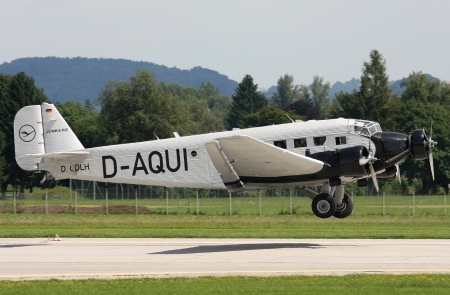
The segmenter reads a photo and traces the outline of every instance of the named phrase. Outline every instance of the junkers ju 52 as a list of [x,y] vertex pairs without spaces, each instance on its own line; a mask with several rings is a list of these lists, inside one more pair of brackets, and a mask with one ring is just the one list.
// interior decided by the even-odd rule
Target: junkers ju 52
[[[421,129],[415,130],[408,134],[383,131],[377,122],[342,118],[317,121],[301,121],[284,124],[181,137],[175,132],[174,138],[85,149],[64,119],[53,104],[45,104],[23,107],[17,114],[14,120],[16,161],[22,169],[32,171],[47,171],[49,175],[59,179],[69,178],[108,182],[191,188],[226,189],[231,192],[275,188],[297,187],[312,200],[312,209],[315,215],[321,218],[335,217],[344,218],[350,215],[353,209],[353,203],[345,193],[345,183],[357,182],[359,186],[366,186],[369,177],[378,191],[377,178],[399,177],[399,167],[408,157],[415,160],[429,159],[433,180],[434,176],[432,149],[437,143]],[[310,186],[321,186],[321,193],[310,190]]]

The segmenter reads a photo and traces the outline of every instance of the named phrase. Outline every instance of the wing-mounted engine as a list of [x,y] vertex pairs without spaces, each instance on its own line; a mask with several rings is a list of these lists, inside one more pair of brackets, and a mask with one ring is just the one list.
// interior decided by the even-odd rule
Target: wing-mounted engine
[[340,150],[339,155],[339,165],[340,171],[342,175],[349,176],[354,176],[356,177],[367,174],[366,165],[370,160],[369,153],[366,147],[362,146],[355,146],[353,147],[345,148]]
[[354,146],[352,147],[344,148],[339,150],[322,152],[311,154],[310,157],[324,162],[330,164],[332,168],[328,172],[326,170],[327,178],[334,178],[343,176],[350,177],[360,177],[366,175],[368,170],[367,165],[370,160],[371,160],[369,152],[365,146]]

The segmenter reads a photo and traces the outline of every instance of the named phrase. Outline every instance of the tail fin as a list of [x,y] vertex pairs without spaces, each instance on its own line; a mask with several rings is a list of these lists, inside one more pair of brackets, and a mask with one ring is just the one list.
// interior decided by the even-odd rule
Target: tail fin
[[19,110],[15,117],[14,123],[15,149],[16,160],[18,164],[22,169],[31,171],[35,170],[39,170],[38,165],[46,154],[51,154],[64,151],[83,150],[83,146],[59,112],[53,104],[44,103],[40,105],[27,106]]

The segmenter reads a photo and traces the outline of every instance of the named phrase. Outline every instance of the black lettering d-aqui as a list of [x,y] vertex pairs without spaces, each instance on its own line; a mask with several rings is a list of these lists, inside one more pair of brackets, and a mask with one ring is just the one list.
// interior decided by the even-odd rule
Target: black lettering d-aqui
[[176,149],[177,162],[177,166],[175,168],[171,168],[169,162],[169,151],[167,150],[165,150],[166,162],[166,166],[169,171],[174,172],[178,171],[180,167],[181,163],[180,160],[180,156],[179,149]]
[[[117,172],[117,166],[116,159],[112,156],[102,156],[103,175],[104,178],[111,178],[115,176]],[[112,160],[113,164],[113,171],[111,174],[107,174],[106,167],[106,161],[107,159]]]
[[183,148],[184,164],[185,171],[188,171],[188,167],[187,156],[187,152],[186,148]]
[[[149,167],[152,172],[156,174],[160,173],[161,172],[165,173],[165,171],[163,167],[163,157],[160,152],[156,151],[154,151],[149,154]],[[153,167],[152,162],[152,158],[155,154],[159,159],[159,165],[156,165],[156,169]]]
[[[140,153],[138,152],[136,156],[135,165],[134,163],[133,174],[131,175],[135,176],[137,170],[144,170],[145,174],[148,174],[148,171],[144,163]],[[139,161],[141,166],[138,167],[138,161]]]

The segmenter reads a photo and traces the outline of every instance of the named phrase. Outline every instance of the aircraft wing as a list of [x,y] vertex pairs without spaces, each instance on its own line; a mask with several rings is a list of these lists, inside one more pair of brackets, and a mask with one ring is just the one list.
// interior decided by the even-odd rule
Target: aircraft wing
[[[277,178],[313,174],[322,170],[327,164],[321,161],[291,152],[248,136],[232,136],[230,137],[218,138],[211,142],[205,144],[214,165],[220,174],[225,184],[230,191],[236,191],[236,186],[245,186],[245,183],[241,181],[241,178],[266,178]],[[230,189],[230,183],[234,183],[234,187]]]

